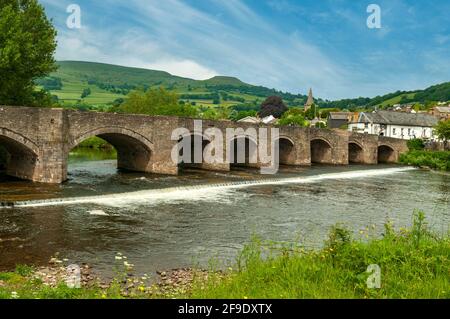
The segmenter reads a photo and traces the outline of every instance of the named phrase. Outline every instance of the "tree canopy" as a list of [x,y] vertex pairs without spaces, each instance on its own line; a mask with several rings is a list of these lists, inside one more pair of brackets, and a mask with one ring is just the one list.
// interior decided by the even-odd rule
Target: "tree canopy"
[[0,0],[0,104],[17,105],[37,105],[51,101],[45,93],[35,91],[35,80],[45,76],[56,69],[54,57],[56,46],[56,31],[51,22],[47,19],[43,6],[39,4],[37,0]]
[[281,97],[277,96],[270,96],[263,102],[260,109],[259,116],[262,118],[272,115],[276,118],[281,118],[284,113],[289,110],[288,109],[287,107],[284,103]]
[[147,91],[135,90],[130,93],[124,103],[120,106],[120,110],[126,113],[153,115],[180,116],[187,116],[192,117],[197,116],[197,110],[191,104],[179,104],[178,100],[178,96],[175,92],[170,92],[163,88],[157,89],[148,89]]
[[450,120],[445,120],[447,121],[442,121],[438,123],[438,124],[435,128],[435,133],[438,137],[438,138],[442,140],[446,143],[450,140]]
[[280,120],[278,121],[278,125],[283,126],[294,126],[307,127],[311,124],[305,119],[304,113],[301,109],[297,108],[293,108],[288,111],[284,113]]

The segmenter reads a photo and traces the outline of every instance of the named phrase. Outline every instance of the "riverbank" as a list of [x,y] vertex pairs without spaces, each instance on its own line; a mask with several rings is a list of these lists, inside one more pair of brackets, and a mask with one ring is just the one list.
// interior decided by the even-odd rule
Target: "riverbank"
[[400,156],[400,163],[417,167],[425,167],[430,168],[435,170],[450,171],[450,151],[433,151],[417,150],[413,150]]
[[[429,231],[423,213],[417,212],[414,216],[413,226],[409,229],[402,228],[396,231],[391,223],[385,225],[383,238],[372,238],[372,228],[361,231],[359,239],[353,238],[351,232],[340,226],[335,226],[330,233],[329,238],[321,250],[306,250],[300,246],[275,243],[265,243],[256,238],[242,250],[233,269],[229,268],[226,272],[186,269],[158,273],[158,282],[150,284],[150,276],[136,277],[130,273],[132,266],[123,255],[116,256],[116,278],[108,283],[104,283],[92,274],[86,265],[81,267],[82,289],[70,289],[64,282],[65,267],[60,267],[60,274],[51,272],[50,278],[59,278],[49,281],[45,272],[22,266],[10,273],[0,273],[0,298],[184,298],[236,298],[240,299],[271,298],[450,298],[450,235],[438,235]],[[380,270],[380,289],[368,285],[368,281],[376,286],[376,273],[368,273],[367,269],[377,270],[378,265]]]

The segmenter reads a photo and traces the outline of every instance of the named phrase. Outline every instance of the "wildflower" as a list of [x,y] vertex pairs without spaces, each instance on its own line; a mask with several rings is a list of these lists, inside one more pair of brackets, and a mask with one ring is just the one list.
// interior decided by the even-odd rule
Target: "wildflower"
[[122,257],[118,255],[116,257],[115,255],[115,260],[122,260]]
[[17,292],[13,291],[12,293],[11,291],[11,298],[14,299],[18,299],[19,298],[19,294],[18,296]]

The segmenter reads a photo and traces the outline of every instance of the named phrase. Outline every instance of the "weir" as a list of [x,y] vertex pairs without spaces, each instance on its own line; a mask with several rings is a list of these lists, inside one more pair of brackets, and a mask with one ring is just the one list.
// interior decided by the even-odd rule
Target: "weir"
[[185,201],[206,201],[229,195],[228,192],[239,189],[260,186],[276,185],[305,184],[315,183],[326,180],[352,179],[367,178],[395,174],[415,170],[415,168],[407,167],[401,167],[397,168],[375,169],[323,174],[312,176],[272,179],[256,180],[215,184],[194,185],[192,186],[155,189],[124,193],[112,194],[108,195],[40,200],[18,202],[14,203],[16,208],[27,208],[57,206],[66,206],[84,204],[94,204],[103,206],[120,207],[127,207],[131,205],[155,205],[162,202]]
[[[183,127],[190,134],[197,134],[196,129],[197,119],[160,116],[132,115],[92,112],[86,112],[58,109],[0,106],[0,145],[5,148],[9,159],[6,164],[6,173],[11,176],[36,182],[58,184],[67,180],[67,163],[70,151],[86,139],[97,136],[106,140],[116,148],[118,155],[117,167],[138,172],[177,175],[182,166],[172,160],[172,151],[179,141],[173,139],[173,132]],[[396,162],[400,154],[408,150],[406,141],[372,135],[356,134],[347,131],[296,127],[279,127],[279,162],[284,165],[310,165],[314,163],[338,165],[347,165],[351,162],[366,164],[376,164],[380,162]],[[226,136],[227,129],[241,130],[245,132],[259,130],[265,127],[270,133],[272,126],[247,123],[236,123],[229,121],[216,121],[204,120],[202,124],[202,137],[207,139],[209,129],[216,129]],[[229,171],[235,163],[235,159],[229,159],[226,155],[236,144],[224,140],[222,160],[212,163],[198,163],[197,168],[214,171]],[[259,168],[268,166],[258,155],[254,163],[249,161],[253,154],[246,152],[244,165]],[[258,149],[262,142],[259,137],[251,141]],[[251,140],[250,136],[243,135],[237,138]],[[267,155],[271,154],[271,148],[269,144]]]

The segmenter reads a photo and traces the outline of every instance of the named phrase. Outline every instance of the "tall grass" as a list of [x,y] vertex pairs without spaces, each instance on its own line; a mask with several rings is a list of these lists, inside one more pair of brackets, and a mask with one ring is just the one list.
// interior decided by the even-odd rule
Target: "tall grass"
[[400,156],[400,163],[401,163],[418,167],[427,167],[438,170],[450,171],[450,151],[429,151],[413,150]]
[[[324,248],[318,251],[305,250],[300,247],[292,248],[285,247],[275,253],[258,239],[253,240],[243,251],[238,260],[235,270],[223,275],[211,276],[207,282],[197,282],[190,297],[197,298],[353,298],[450,298],[450,240],[448,236],[438,236],[428,231],[423,213],[416,211],[412,228],[395,231],[391,224],[387,224],[382,238],[366,241],[353,239],[350,231],[338,226],[333,228]],[[381,269],[381,289],[370,289],[366,282],[371,274],[367,272],[369,265],[378,265]]]

